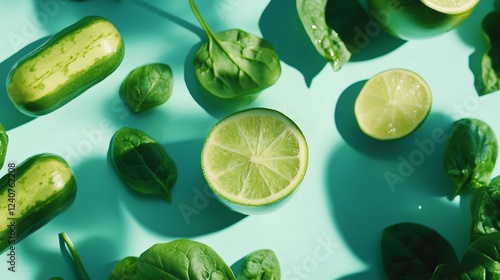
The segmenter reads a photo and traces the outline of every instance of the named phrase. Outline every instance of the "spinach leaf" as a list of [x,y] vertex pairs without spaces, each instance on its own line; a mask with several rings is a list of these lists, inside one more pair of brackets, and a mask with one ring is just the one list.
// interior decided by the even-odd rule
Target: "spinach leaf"
[[138,273],[137,274],[137,269],[139,258],[134,256],[130,256],[121,260],[117,263],[113,269],[109,278],[109,280],[138,280],[140,279]]
[[133,111],[137,113],[147,110],[165,103],[172,95],[174,81],[172,71],[169,65],[159,63],[154,63],[141,66],[131,71],[126,77],[122,83],[119,91],[119,95],[126,105]]
[[334,71],[339,71],[344,64],[347,63],[351,56],[351,53],[336,31],[329,27],[327,23],[325,11],[328,0],[296,0],[296,6],[299,17],[309,37],[319,54],[329,62]]
[[458,267],[458,260],[454,250],[447,240],[434,230],[421,224],[407,222],[395,224],[384,229],[382,234],[381,243],[382,262],[383,268],[388,279],[430,279],[439,265],[446,264],[451,269]]
[[272,45],[267,41],[257,36],[238,29],[229,30],[218,33],[214,33],[204,21],[194,3],[194,0],[190,0],[191,8],[205,31],[209,40],[201,45],[194,56],[194,67],[197,78],[201,85],[210,93],[220,98],[232,98],[244,95],[257,93],[275,84],[281,74],[281,68],[280,61],[276,52]]
[[2,168],[5,162],[6,155],[7,151],[8,141],[9,139],[7,134],[4,128],[0,122],[0,169]]
[[490,183],[488,187],[477,190],[472,194],[471,201],[471,215],[472,219],[471,234],[471,242],[484,235],[494,232],[500,231],[500,177],[495,177]]
[[458,279],[469,280],[473,279],[475,280],[500,279],[500,232],[494,232],[478,238],[469,245],[462,258],[458,270]]
[[177,179],[177,167],[175,163],[167,153],[163,146],[158,143],[148,135],[142,131],[134,128],[124,127],[115,132],[111,140],[109,149],[111,160],[115,169],[127,186],[136,191],[146,194],[161,194],[166,198],[168,202],[171,202],[171,196],[170,191]]
[[441,264],[436,267],[436,268],[433,274],[432,275],[431,280],[452,280],[456,279],[456,271],[457,267],[453,267],[449,265],[445,264]]
[[495,10],[486,15],[482,22],[482,29],[488,43],[488,50],[483,56],[481,65],[482,67],[482,75],[483,89],[480,95],[488,94],[500,90],[500,34],[498,31],[500,28],[500,10]]
[[239,280],[277,280],[281,279],[281,273],[279,261],[273,251],[268,249],[263,249],[252,252],[245,257],[239,274],[237,278]]
[[155,280],[160,279],[171,280],[234,280],[236,279],[232,271],[220,256],[210,247],[202,243],[196,241],[185,239],[178,239],[165,243],[158,243],[152,246],[140,255],[137,270],[141,280]]
[[488,185],[495,165],[498,151],[498,146],[496,137],[492,129],[483,121],[476,119],[464,118],[453,123],[448,141],[446,145],[443,160],[444,167],[455,188],[451,198],[452,199],[460,193],[469,189],[478,189]]

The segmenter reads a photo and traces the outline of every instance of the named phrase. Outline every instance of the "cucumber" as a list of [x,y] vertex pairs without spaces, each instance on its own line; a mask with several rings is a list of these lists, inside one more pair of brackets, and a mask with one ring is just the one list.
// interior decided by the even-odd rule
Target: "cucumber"
[[97,16],[88,16],[60,31],[39,47],[16,62],[7,76],[7,83],[6,90],[15,107],[24,114],[35,117],[50,113],[66,104],[111,74],[122,62],[124,55],[124,45],[122,37],[114,25],[104,18]]
[[75,199],[77,188],[75,177],[73,171],[65,160],[58,155],[47,153],[41,153],[28,158],[17,166],[12,163],[8,163],[8,173],[0,179],[0,254],[10,248],[47,223],[70,207]]

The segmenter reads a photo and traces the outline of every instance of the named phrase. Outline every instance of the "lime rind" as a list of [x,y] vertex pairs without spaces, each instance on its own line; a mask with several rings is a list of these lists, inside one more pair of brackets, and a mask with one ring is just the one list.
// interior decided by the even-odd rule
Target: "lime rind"
[[223,202],[227,202],[231,208],[241,208],[254,209],[250,212],[258,212],[265,208],[276,208],[275,205],[289,197],[301,183],[306,173],[308,156],[308,147],[303,133],[293,121],[283,114],[275,110],[264,108],[252,108],[235,113],[219,121],[211,130],[207,136],[202,151],[202,170],[209,186]]
[[479,2],[479,0],[421,0],[421,2],[430,8],[436,11],[446,14],[455,15],[467,13],[475,8]]
[[423,78],[414,72],[406,69],[391,69],[377,74],[367,81],[361,90],[356,100],[354,109],[355,117],[362,132],[371,137],[380,140],[389,140],[401,138],[411,133],[419,127],[429,114],[432,103],[432,97],[430,88]]

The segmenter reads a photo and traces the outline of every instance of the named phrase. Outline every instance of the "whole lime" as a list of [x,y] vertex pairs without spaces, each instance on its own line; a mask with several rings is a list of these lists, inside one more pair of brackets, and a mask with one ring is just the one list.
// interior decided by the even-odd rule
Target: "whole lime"
[[368,0],[368,5],[370,13],[386,32],[398,38],[405,40],[420,39],[438,36],[443,34],[453,29],[467,19],[476,6],[479,0]]

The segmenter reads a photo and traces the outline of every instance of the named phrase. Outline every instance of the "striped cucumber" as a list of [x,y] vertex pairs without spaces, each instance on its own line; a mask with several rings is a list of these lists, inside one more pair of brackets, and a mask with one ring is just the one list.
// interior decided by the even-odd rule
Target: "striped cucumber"
[[23,113],[29,116],[39,116],[47,114],[66,104],[111,74],[122,62],[124,55],[124,45],[121,35],[114,25],[104,18],[97,16],[88,16],[60,31],[35,50],[22,58],[13,66],[7,78],[7,92],[14,105]]
[[7,163],[8,173],[0,179],[0,253],[2,253],[44,225],[71,206],[76,196],[77,185],[73,171],[64,159],[57,155],[48,153],[33,155],[17,166],[12,163]]

